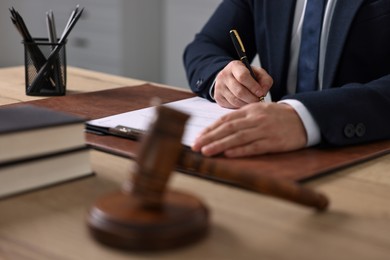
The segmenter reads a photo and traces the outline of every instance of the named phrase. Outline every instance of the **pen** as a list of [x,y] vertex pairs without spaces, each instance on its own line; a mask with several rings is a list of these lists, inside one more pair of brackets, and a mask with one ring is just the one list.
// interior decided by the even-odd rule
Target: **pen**
[[[230,31],[230,36],[232,40],[234,46],[241,61],[246,67],[249,71],[252,77],[257,81],[257,79],[252,69],[248,60],[244,46],[240,37],[237,31],[233,29],[231,30]],[[264,101],[264,96],[262,96],[258,98],[260,98],[260,102]]]
[[63,38],[70,25],[75,17],[75,16],[79,11],[79,5],[77,5],[75,9],[72,12],[70,16],[64,29],[63,33],[60,38]]
[[[52,10],[48,11],[50,12],[46,12],[46,19],[48,35],[49,43],[52,44],[52,51],[54,48],[54,44],[58,43],[57,42],[57,39],[55,29],[54,15]],[[53,86],[54,86],[58,91],[61,85],[60,70],[60,66],[58,60],[53,66],[54,76],[55,80],[54,84],[51,79],[52,85]]]
[[47,60],[39,48],[34,44],[34,40],[30,34],[24,21],[20,14],[12,7],[13,8],[9,9],[11,14],[11,19],[13,23],[16,27],[18,31],[21,35],[23,39],[26,43],[30,43],[32,44],[27,44],[27,47],[31,55],[33,63],[36,69],[39,70]]

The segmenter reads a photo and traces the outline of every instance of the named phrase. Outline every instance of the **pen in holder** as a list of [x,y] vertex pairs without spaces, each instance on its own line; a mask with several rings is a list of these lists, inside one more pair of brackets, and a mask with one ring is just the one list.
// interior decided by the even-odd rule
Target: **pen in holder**
[[26,95],[35,96],[60,96],[66,94],[66,40],[62,42],[56,43],[49,42],[49,40],[45,38],[37,38],[32,41],[23,41],[24,47]]

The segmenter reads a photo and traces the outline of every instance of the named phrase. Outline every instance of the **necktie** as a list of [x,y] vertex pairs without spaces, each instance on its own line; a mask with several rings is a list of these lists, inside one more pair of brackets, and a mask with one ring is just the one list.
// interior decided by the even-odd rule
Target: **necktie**
[[318,65],[320,44],[320,40],[323,16],[326,0],[307,0],[302,29],[301,42],[298,63],[297,92],[313,91],[317,89],[318,81]]

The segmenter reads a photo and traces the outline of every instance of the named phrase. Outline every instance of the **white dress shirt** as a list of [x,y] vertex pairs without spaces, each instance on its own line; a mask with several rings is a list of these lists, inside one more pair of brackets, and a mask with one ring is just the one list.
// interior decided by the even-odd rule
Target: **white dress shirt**
[[[289,94],[292,94],[296,92],[297,76],[297,70],[302,30],[302,26],[304,18],[305,9],[307,0],[297,0],[295,10],[290,49],[291,58],[290,59],[288,75],[288,84],[287,89]],[[285,103],[293,107],[299,116],[305,128],[307,136],[307,146],[312,146],[318,144],[321,140],[320,128],[308,110],[300,101],[293,99],[286,99],[278,102],[281,103]],[[328,0],[325,10],[322,27],[320,44],[319,67],[318,73],[319,87],[318,91],[322,90],[324,63],[326,52],[326,48],[328,39],[329,29],[335,5],[338,0]]]

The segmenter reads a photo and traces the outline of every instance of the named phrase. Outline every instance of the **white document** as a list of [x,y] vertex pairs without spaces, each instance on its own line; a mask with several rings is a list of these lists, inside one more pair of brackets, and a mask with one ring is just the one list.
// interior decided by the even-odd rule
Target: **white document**
[[[182,144],[189,146],[191,146],[198,135],[202,130],[214,122],[222,116],[235,110],[223,108],[218,105],[200,97],[194,97],[165,104],[163,105],[172,108],[190,115],[190,117],[186,124],[182,140]],[[94,120],[88,121],[87,124],[98,127],[110,128],[114,128],[120,125],[134,129],[146,131],[149,127],[156,115],[155,106],[143,109],[137,110],[119,114]]]

